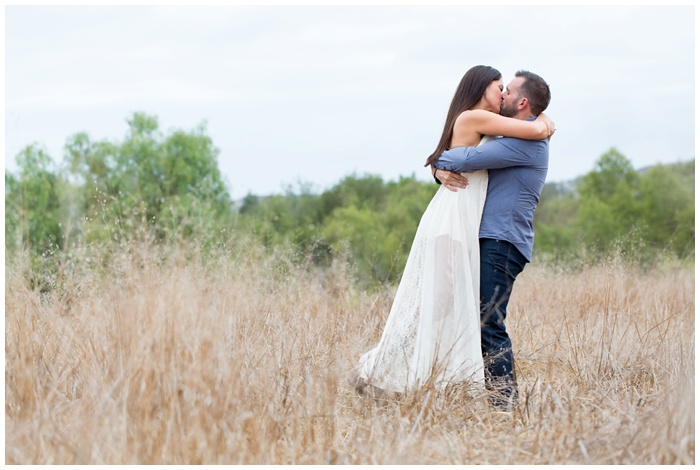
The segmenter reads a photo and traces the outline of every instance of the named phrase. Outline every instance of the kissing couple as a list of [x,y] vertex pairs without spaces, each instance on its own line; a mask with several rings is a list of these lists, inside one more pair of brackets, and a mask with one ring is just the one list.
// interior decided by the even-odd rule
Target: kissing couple
[[549,140],[555,131],[554,124],[543,112],[549,104],[551,96],[548,84],[539,76],[528,71],[518,71],[505,88],[500,71],[480,64],[468,70],[460,82],[450,105],[442,135],[436,148],[424,165],[430,167],[435,181],[441,185],[421,218],[405,268],[379,343],[361,357],[349,380],[358,393],[404,393],[432,383],[439,388],[452,384],[487,390],[491,406],[502,411],[512,410],[519,403],[511,340],[506,329],[507,307],[515,280],[530,260],[534,241],[533,216],[547,175],[549,156]]

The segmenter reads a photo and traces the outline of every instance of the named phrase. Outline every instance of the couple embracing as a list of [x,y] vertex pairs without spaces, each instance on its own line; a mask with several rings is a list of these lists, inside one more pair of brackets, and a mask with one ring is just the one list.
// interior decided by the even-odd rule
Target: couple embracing
[[548,84],[539,75],[520,70],[505,88],[499,71],[489,66],[475,66],[464,75],[452,100],[439,144],[426,163],[440,187],[422,217],[379,344],[362,356],[350,379],[357,392],[407,392],[431,383],[440,388],[453,384],[488,390],[491,403],[496,409],[508,410],[517,404],[517,388],[511,341],[505,327],[508,303],[515,279],[530,260],[534,240],[533,217],[548,169],[548,142],[554,131],[554,123],[543,113],[551,98]]

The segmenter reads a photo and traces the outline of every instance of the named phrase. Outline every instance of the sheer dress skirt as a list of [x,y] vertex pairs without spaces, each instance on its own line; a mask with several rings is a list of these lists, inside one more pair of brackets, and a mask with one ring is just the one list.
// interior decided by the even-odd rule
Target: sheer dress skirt
[[478,232],[488,184],[488,171],[482,170],[463,174],[469,179],[467,188],[452,192],[441,186],[428,206],[421,220],[379,344],[360,357],[359,375],[366,382],[387,391],[403,392],[431,383],[441,388],[450,383],[468,382],[479,386],[483,385],[484,377],[480,338],[479,289],[479,247]]

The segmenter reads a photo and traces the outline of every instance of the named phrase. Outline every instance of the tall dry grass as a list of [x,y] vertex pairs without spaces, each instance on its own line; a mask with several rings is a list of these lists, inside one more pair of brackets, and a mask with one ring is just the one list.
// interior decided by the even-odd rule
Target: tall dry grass
[[514,342],[522,405],[511,415],[491,413],[482,399],[456,388],[442,393],[430,388],[395,400],[376,402],[360,398],[344,383],[358,356],[377,342],[393,297],[390,287],[367,293],[352,286],[347,264],[340,262],[323,272],[290,261],[284,252],[266,253],[255,244],[240,243],[204,258],[196,255],[197,247],[164,248],[148,244],[133,244],[106,260],[104,254],[86,247],[63,265],[49,294],[30,290],[24,277],[28,268],[20,255],[6,259],[5,312],[5,463],[38,464],[224,464],[621,464],[694,463],[694,271],[680,268],[661,268],[641,272],[618,263],[571,272],[529,265],[517,281],[507,324]]

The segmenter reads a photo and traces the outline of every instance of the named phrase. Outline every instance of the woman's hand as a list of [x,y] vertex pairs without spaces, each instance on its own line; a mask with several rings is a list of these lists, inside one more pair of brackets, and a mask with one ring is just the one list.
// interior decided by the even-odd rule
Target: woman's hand
[[536,119],[536,121],[543,122],[544,122],[548,129],[548,135],[547,139],[550,140],[555,131],[555,125],[553,121],[544,113],[541,113]]
[[442,170],[438,169],[435,173],[435,177],[449,190],[455,192],[459,189],[465,189],[468,184],[468,180],[463,176],[459,173],[452,172],[447,170]]

